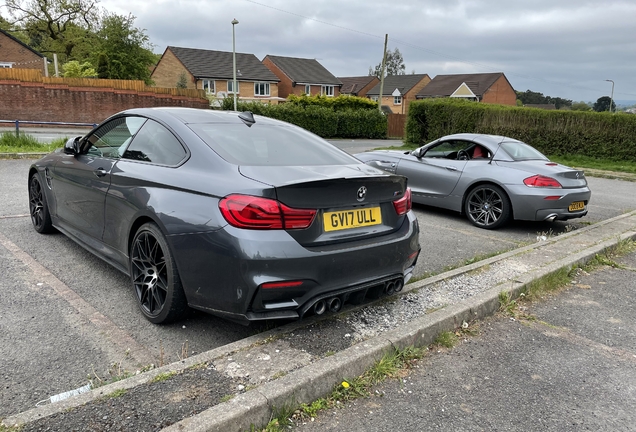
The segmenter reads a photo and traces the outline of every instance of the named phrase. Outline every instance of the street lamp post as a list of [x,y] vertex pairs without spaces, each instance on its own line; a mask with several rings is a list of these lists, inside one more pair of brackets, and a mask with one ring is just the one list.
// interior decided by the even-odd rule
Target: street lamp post
[[234,111],[237,111],[237,89],[236,68],[236,61],[235,38],[235,25],[240,22],[234,18],[231,23],[232,24],[232,28],[233,58],[233,103]]
[[611,114],[612,112],[613,99],[614,87],[614,81],[612,80],[604,80],[612,83],[611,95],[610,99],[610,103],[609,110]]

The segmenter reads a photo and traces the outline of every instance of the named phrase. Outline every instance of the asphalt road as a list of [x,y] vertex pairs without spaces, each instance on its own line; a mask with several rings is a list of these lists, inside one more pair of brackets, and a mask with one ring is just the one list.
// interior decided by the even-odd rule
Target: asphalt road
[[398,379],[391,379],[372,389],[373,396],[350,403],[343,408],[321,412],[313,422],[309,421],[297,429],[302,432],[325,431],[469,431],[633,431],[636,427],[636,373],[636,322],[633,311],[636,294],[634,279],[636,268],[636,252],[618,260],[625,268],[607,267],[589,274],[580,274],[565,292],[530,305],[525,313],[535,319],[517,320],[501,315],[480,322],[475,330],[478,336],[469,336],[452,350],[443,349],[424,357],[410,373]]
[[[200,313],[193,313],[190,318],[180,323],[166,326],[155,326],[146,321],[138,311],[127,278],[60,234],[40,235],[33,230],[28,215],[27,172],[31,160],[0,160],[0,167],[0,287],[0,375],[0,417],[27,409],[51,396],[86,384],[88,379],[98,381],[151,364],[164,364],[238,340],[258,332],[258,328],[245,327]],[[441,271],[449,265],[458,265],[475,256],[504,251],[536,240],[537,235],[554,235],[621,214],[636,207],[633,184],[615,180],[589,178],[593,194],[588,216],[568,223],[513,223],[498,231],[484,231],[470,225],[466,219],[454,213],[416,206],[414,210],[420,222],[422,252],[415,275]],[[363,151],[370,143],[342,141],[338,143],[352,152]]]

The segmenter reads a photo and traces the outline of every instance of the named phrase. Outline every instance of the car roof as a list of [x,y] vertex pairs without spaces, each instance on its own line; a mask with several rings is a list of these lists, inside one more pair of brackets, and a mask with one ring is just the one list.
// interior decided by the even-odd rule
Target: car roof
[[474,141],[475,142],[486,145],[497,145],[503,142],[522,142],[513,138],[503,136],[486,134],[464,133],[459,133],[442,137],[440,140],[447,140],[458,139]]
[[[153,118],[164,119],[168,116],[187,124],[216,123],[234,123],[239,124],[243,121],[238,117],[241,112],[231,111],[224,111],[208,109],[187,108],[177,107],[155,107],[151,108],[137,108],[124,111],[118,114],[131,115],[139,115]],[[289,125],[287,123],[262,116],[254,115],[255,120],[258,124]]]

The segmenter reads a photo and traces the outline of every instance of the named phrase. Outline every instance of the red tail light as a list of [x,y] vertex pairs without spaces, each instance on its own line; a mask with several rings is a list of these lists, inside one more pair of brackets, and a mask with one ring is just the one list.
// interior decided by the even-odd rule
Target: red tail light
[[535,175],[527,178],[523,181],[526,186],[533,187],[558,188],[560,188],[563,186],[555,179],[550,177],[539,175]]
[[281,282],[270,282],[264,283],[260,286],[264,289],[288,288],[291,288],[301,286],[303,283],[303,281],[285,281]]
[[293,209],[275,200],[266,198],[244,195],[235,194],[223,198],[219,203],[220,210],[227,222],[234,227],[249,229],[302,229],[310,226],[316,214],[316,210],[308,209]]
[[407,188],[405,192],[403,197],[393,202],[395,210],[398,215],[403,215],[407,213],[412,208],[411,189]]

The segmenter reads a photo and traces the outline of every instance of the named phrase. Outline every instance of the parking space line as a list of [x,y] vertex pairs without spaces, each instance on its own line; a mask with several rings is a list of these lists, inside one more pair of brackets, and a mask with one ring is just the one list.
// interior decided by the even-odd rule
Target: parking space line
[[125,332],[118,327],[107,317],[92,306],[27,253],[0,233],[0,244],[4,247],[31,270],[38,280],[51,287],[58,296],[63,299],[82,316],[93,324],[113,345],[118,347],[124,353],[128,353],[131,358],[145,366],[156,362],[150,351]]
[[516,247],[524,242],[518,241],[508,240],[503,238],[486,235],[481,234],[481,233],[452,228],[422,222],[418,217],[418,222],[420,226],[424,225],[438,229],[443,229],[449,231],[456,232],[474,237],[478,237],[499,242],[506,243],[513,245]]
[[21,214],[17,215],[12,215],[4,216],[0,216],[0,220],[3,219],[21,218],[26,217],[30,217],[30,214]]

